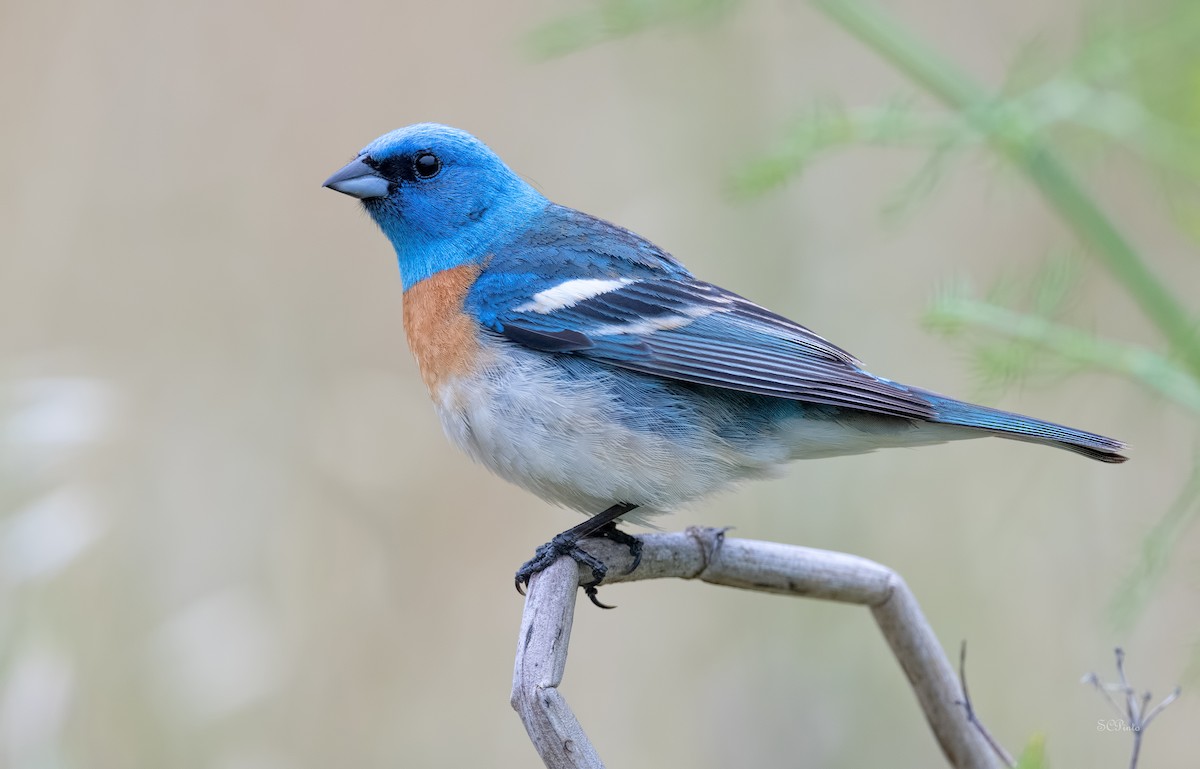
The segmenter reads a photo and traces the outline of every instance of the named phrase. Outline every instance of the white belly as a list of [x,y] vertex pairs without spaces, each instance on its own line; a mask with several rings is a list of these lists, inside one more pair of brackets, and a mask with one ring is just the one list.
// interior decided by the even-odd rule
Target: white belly
[[686,435],[667,436],[661,431],[636,428],[613,417],[628,408],[610,387],[564,379],[536,353],[507,356],[489,367],[483,376],[445,381],[434,398],[446,435],[467,454],[497,474],[551,502],[595,515],[617,502],[637,503],[639,510],[625,517],[633,520],[658,512],[664,512],[744,478],[764,476],[789,458],[783,444],[747,456],[710,432],[695,429]]
[[648,388],[643,376],[593,363],[575,363],[591,367],[571,378],[545,355],[513,346],[506,350],[488,349],[484,367],[468,375],[446,378],[433,397],[446,434],[460,449],[495,473],[551,502],[594,515],[619,502],[637,504],[640,509],[624,517],[633,520],[673,509],[742,480],[773,475],[789,460],[859,453],[883,447],[926,444],[979,435],[977,431],[855,412],[803,412],[802,406],[786,416],[768,416],[743,402],[700,395],[684,386]]

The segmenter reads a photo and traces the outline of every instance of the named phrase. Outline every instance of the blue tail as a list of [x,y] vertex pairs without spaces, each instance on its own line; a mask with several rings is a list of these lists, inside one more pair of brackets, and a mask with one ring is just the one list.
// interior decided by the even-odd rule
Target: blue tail
[[1012,413],[959,401],[927,391],[912,387],[908,389],[927,398],[935,409],[934,422],[980,429],[1001,437],[1052,446],[1075,452],[1099,461],[1114,463],[1126,462],[1127,457],[1119,453],[1126,446],[1123,442],[1080,430]]

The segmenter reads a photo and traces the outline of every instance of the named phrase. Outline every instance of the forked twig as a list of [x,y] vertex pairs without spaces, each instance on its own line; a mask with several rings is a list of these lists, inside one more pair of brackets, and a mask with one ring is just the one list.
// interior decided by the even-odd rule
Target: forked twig
[[[1114,651],[1118,676],[1118,683],[1106,684],[1093,672],[1084,676],[1081,682],[1094,686],[1112,707],[1119,717],[1120,723],[1132,732],[1133,738],[1129,769],[1137,769],[1143,735],[1150,724],[1162,711],[1181,695],[1181,687],[1177,686],[1171,693],[1147,712],[1152,696],[1150,692],[1146,690],[1139,699],[1134,688],[1129,684],[1124,668],[1125,654],[1122,648],[1117,647]],[[1125,707],[1123,710],[1112,696],[1112,691],[1124,695]]]

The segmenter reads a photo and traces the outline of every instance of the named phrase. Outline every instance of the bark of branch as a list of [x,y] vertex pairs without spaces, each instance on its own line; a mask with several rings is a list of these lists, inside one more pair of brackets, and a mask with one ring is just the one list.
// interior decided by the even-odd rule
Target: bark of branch
[[[623,573],[632,563],[626,548],[603,541],[585,540],[585,548],[610,568],[604,584],[670,577],[692,579],[739,588],[864,605],[868,606],[907,677],[948,763],[957,769],[996,769],[996,758],[957,704],[961,697],[958,679],[910,590],[896,572],[872,561],[847,554],[767,542],[725,538],[723,530],[691,528],[685,532],[643,535],[642,564],[631,574]],[[558,688],[565,669],[577,588],[592,577],[569,558],[563,558],[530,580],[518,643],[511,701],[546,766],[552,769],[600,769],[604,766]]]

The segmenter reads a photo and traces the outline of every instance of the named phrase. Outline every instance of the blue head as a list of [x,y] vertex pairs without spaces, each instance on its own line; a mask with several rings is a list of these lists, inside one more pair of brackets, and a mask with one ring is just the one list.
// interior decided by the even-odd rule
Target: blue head
[[462,130],[426,122],[398,129],[375,139],[355,159],[328,179],[324,186],[360,199],[369,214],[390,240],[397,254],[405,288],[439,271],[484,260],[489,248],[513,237],[527,221],[546,207],[548,201],[507,167],[486,145]]

